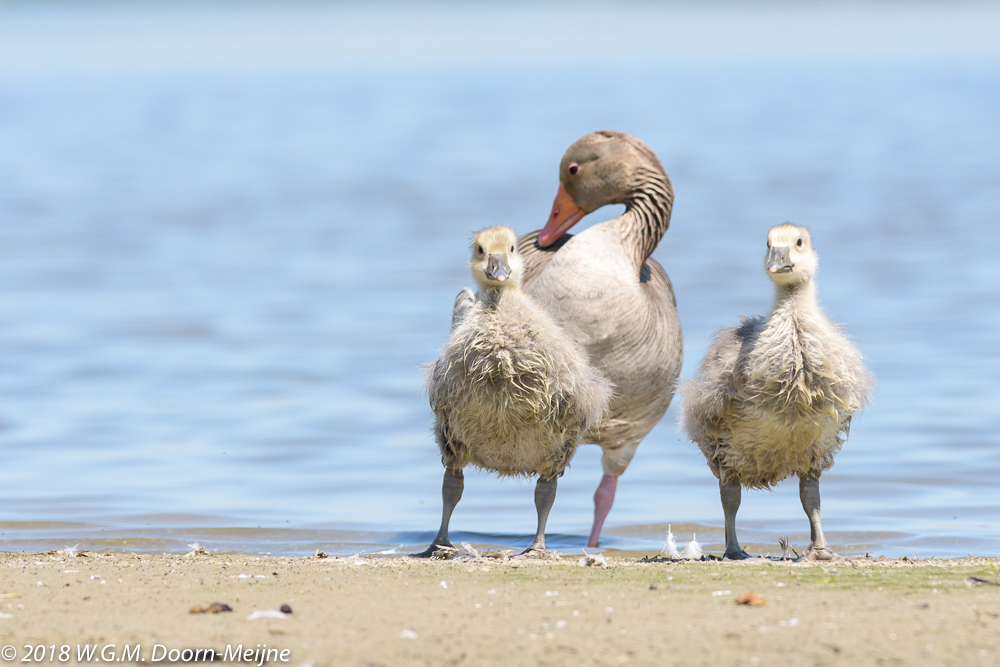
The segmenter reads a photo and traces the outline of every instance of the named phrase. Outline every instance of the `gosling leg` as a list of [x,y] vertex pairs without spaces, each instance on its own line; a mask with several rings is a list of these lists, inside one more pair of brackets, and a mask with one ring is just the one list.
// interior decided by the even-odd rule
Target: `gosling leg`
[[831,560],[837,557],[828,546],[822,530],[820,518],[820,503],[819,481],[818,477],[800,476],[800,499],[804,510],[810,522],[810,532],[811,544],[806,557],[811,560]]
[[618,479],[618,475],[613,475],[605,474],[602,479],[594,495],[594,520],[591,533],[588,542],[588,547],[598,547],[600,535],[605,520],[612,507],[614,501]]
[[534,497],[538,520],[537,528],[535,537],[528,549],[524,551],[522,555],[535,551],[545,551],[545,528],[548,516],[556,496],[557,484],[557,477],[547,481],[540,477],[537,482]]
[[462,469],[445,468],[442,490],[443,507],[441,524],[438,532],[431,545],[424,551],[413,556],[428,558],[441,546],[451,547],[452,545],[449,539],[449,529],[450,519],[455,507],[461,499],[464,488],[464,475]]
[[726,549],[724,559],[741,560],[753,557],[740,547],[737,537],[735,525],[736,515],[741,503],[741,485],[737,483],[724,484],[720,479],[720,492],[725,518],[725,527]]

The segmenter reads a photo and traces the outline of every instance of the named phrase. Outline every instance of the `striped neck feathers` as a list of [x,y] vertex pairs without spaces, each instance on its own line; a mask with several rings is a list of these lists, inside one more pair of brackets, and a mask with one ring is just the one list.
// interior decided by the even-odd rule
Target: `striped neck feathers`
[[636,171],[637,183],[625,201],[626,211],[616,222],[621,231],[625,247],[634,252],[632,258],[637,271],[645,264],[666,232],[669,225],[674,198],[671,181],[662,168],[641,167]]

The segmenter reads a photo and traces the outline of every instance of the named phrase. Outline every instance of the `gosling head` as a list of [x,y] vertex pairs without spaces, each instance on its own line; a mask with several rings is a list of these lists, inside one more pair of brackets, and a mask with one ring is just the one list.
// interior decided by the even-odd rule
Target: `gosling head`
[[768,234],[768,250],[765,260],[765,270],[778,287],[792,288],[809,282],[818,268],[818,256],[813,248],[809,231],[806,227],[786,223],[773,227]]
[[481,230],[474,235],[471,246],[470,270],[481,290],[494,290],[519,287],[523,271],[523,261],[517,250],[517,238],[515,232],[509,227],[499,226]]

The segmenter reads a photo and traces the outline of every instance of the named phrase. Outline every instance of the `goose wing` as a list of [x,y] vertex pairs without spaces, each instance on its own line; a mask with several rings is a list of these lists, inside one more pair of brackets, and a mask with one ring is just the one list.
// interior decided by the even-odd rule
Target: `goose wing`
[[567,243],[574,235],[565,234],[548,247],[543,248],[538,245],[537,239],[541,230],[534,230],[521,236],[518,240],[518,250],[524,262],[524,271],[522,279],[522,286],[526,288],[540,275],[559,249]]
[[[524,262],[524,272],[522,280],[522,286],[527,287],[542,273],[557,251],[575,236],[571,234],[565,234],[550,246],[545,248],[540,247],[536,241],[540,230],[534,230],[519,237],[518,242],[518,251]],[[640,271],[640,281],[646,290],[653,296],[666,295],[671,305],[676,309],[676,299],[670,279],[660,264],[650,257]]]
[[713,343],[703,359],[697,374],[682,386],[682,420],[684,428],[695,442],[702,443],[727,411],[734,392],[734,376],[740,353],[742,342],[738,334],[738,327],[733,326],[722,329],[715,334]]

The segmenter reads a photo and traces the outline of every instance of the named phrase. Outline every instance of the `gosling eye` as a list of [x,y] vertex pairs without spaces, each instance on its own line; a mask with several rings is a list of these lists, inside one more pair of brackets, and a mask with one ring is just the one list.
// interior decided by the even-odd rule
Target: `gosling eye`
[[803,243],[803,241],[800,237],[795,244],[799,247],[802,247]]
[[575,163],[572,164],[568,166],[568,172],[571,176],[575,176],[578,173],[579,169],[579,165]]
[[513,253],[515,249],[513,245],[512,244],[510,251],[512,253]]
[[482,246],[480,244],[478,247],[478,252],[481,256],[484,252],[484,250]]

